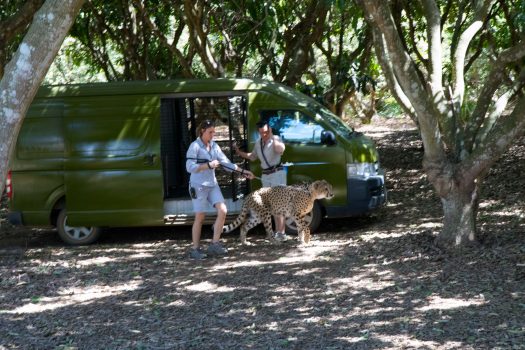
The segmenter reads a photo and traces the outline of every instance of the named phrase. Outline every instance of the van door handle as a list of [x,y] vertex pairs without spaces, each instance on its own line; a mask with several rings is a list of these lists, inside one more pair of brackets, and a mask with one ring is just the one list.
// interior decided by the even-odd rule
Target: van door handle
[[150,166],[154,165],[156,156],[157,155],[153,153],[149,153],[144,156],[144,165],[150,165]]

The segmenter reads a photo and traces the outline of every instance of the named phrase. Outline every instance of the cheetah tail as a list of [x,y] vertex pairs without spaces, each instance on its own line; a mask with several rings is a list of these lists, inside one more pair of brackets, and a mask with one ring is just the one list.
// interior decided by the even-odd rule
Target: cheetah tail
[[247,208],[243,207],[240,213],[235,220],[228,225],[223,226],[223,233],[231,232],[232,231],[239,227],[241,224],[245,222],[249,211]]

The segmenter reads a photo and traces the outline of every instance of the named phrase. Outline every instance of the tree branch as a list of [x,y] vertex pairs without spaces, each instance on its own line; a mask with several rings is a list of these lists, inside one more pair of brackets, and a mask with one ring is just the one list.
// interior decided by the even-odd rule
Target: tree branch
[[174,37],[173,44],[170,45],[166,37],[151,20],[148,12],[139,0],[132,0],[137,9],[142,13],[144,21],[148,27],[159,40],[161,44],[167,48],[177,59],[182,68],[182,73],[183,77],[188,78],[193,78],[194,76],[193,71],[191,67],[191,61],[188,61],[186,57],[182,53],[176,46],[179,38],[184,28],[184,24],[181,20],[175,31]]
[[482,27],[485,18],[491,5],[494,0],[479,0],[477,3],[477,9],[472,22],[459,38],[456,50],[453,57],[453,62],[455,81],[452,99],[453,99],[453,106],[457,115],[460,115],[461,109],[463,102],[465,86],[464,77],[465,57],[470,43],[474,37]]
[[373,30],[374,44],[376,55],[380,63],[387,82],[396,100],[405,112],[416,124],[418,123],[415,111],[410,101],[399,84],[395,76],[393,66],[391,61],[387,54],[387,50],[383,35],[375,28]]
[[1,22],[0,20],[0,78],[3,76],[4,68],[9,55],[6,51],[11,51],[7,49],[15,37],[24,31],[30,24],[36,11],[41,7],[45,0],[27,0],[24,4],[14,15]]
[[513,47],[506,49],[501,53],[496,61],[491,64],[492,68],[486,79],[479,95],[478,101],[472,114],[466,130],[465,147],[466,151],[470,151],[475,142],[477,133],[481,126],[485,121],[486,114],[496,90],[501,86],[501,82],[506,79],[505,70],[508,65],[519,61],[525,57],[525,39]]
[[413,61],[404,48],[395,27],[390,10],[386,2],[369,0],[360,0],[367,16],[367,19],[373,27],[377,27],[384,36],[384,47],[387,54],[395,64],[392,65],[394,74],[402,89],[413,107],[419,123],[422,138],[425,149],[425,157],[428,163],[441,163],[445,158],[443,143],[437,121],[440,118],[435,118],[436,108],[429,99],[422,81],[420,79]]
[[203,17],[203,7],[204,5],[202,1],[184,0],[184,11],[186,23],[188,27],[190,35],[190,40],[197,50],[197,52],[207,72],[214,77],[220,77],[224,76],[224,69],[220,63],[216,59],[207,37],[208,33],[203,27],[205,25],[202,23]]
[[508,117],[500,118],[496,124],[491,130],[489,135],[482,144],[473,151],[470,157],[465,160],[458,169],[458,173],[464,173],[463,180],[467,183],[476,179],[494,164],[506,151],[514,140],[525,133],[525,97],[521,97],[513,111]]

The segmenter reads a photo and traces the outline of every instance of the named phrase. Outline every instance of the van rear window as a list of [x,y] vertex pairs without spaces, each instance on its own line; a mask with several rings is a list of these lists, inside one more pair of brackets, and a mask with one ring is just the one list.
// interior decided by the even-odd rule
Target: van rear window
[[147,117],[134,117],[124,118],[93,118],[85,117],[72,119],[68,124],[67,132],[71,140],[71,151],[72,155],[80,155],[90,157],[122,157],[139,155],[145,146],[146,140],[151,128],[151,118]]
[[20,131],[17,142],[17,155],[18,159],[24,159],[28,160],[37,159],[51,159],[62,158],[64,155],[64,140],[63,136],[61,118],[26,118]]

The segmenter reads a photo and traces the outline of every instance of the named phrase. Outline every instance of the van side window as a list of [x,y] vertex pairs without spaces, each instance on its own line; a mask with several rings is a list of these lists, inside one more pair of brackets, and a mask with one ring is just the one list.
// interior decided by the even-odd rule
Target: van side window
[[284,142],[291,143],[321,144],[321,133],[325,129],[312,118],[302,112],[295,110],[265,110],[260,113],[261,117],[269,121],[269,125],[272,127],[274,134],[279,135]]

